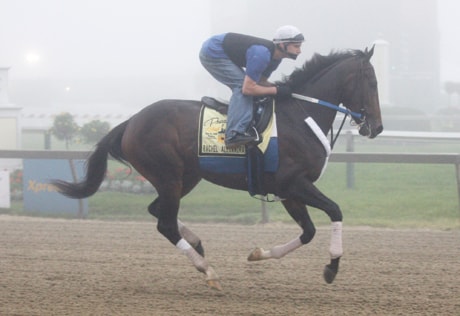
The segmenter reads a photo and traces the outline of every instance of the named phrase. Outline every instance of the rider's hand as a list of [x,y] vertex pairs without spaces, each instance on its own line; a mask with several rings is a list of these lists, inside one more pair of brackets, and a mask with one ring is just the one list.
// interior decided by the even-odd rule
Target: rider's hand
[[285,99],[291,96],[292,92],[291,87],[286,84],[278,84],[276,87],[277,91],[276,96],[277,99]]

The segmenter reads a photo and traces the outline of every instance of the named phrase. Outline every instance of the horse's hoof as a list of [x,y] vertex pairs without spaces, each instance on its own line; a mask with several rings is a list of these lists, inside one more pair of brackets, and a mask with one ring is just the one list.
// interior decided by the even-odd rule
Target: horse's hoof
[[262,255],[263,253],[263,249],[261,248],[255,248],[249,255],[247,259],[249,261],[258,261],[263,259]]
[[222,291],[222,287],[219,280],[215,279],[209,279],[207,280],[206,281],[207,285],[212,289],[220,291]]
[[209,287],[216,290],[221,291],[222,289],[222,288],[220,284],[219,277],[212,267],[208,267],[207,271],[205,272],[206,274],[206,282]]
[[339,269],[339,265],[340,257],[334,259],[333,260],[332,258],[330,264],[326,265],[324,269],[323,275],[325,280],[328,284],[331,284],[334,280],[337,274]]
[[323,276],[326,282],[326,283],[331,284],[334,280],[337,274],[337,270],[334,270],[329,264],[327,265],[326,265],[323,272]]

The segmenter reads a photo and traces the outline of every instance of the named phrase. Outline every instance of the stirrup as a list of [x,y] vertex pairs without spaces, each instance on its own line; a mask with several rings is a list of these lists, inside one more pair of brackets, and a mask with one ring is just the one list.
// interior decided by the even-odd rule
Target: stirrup
[[256,139],[253,141],[258,143],[262,142],[261,137],[259,133],[255,127],[253,125],[251,128],[254,132]]

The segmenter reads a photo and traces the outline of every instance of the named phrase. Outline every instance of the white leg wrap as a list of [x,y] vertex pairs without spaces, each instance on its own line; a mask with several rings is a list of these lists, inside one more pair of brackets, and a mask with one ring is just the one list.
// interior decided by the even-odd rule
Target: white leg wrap
[[183,237],[182,239],[180,239],[178,243],[176,245],[177,248],[182,251],[185,252],[192,247],[191,246]]
[[334,259],[341,257],[343,253],[342,242],[342,222],[332,222],[331,242],[329,251],[330,251],[331,258]]
[[274,247],[270,250],[270,258],[273,258],[278,259],[283,257],[289,253],[302,246],[302,244],[299,237],[283,245],[279,245]]
[[194,250],[191,246],[186,240],[182,238],[176,245],[177,248],[188,257],[198,271],[208,274],[209,265],[207,263],[203,257]]
[[179,231],[182,237],[188,241],[191,245],[196,246],[200,241],[199,237],[197,236],[189,229],[179,220],[178,221],[178,225]]

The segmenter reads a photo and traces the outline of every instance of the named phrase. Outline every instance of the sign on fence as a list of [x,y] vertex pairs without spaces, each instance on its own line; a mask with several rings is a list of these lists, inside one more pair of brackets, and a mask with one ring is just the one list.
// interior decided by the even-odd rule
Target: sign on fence
[[50,180],[58,179],[70,182],[74,182],[71,163],[74,164],[77,180],[82,180],[84,173],[84,160],[46,159],[24,159],[23,164],[23,185],[24,209],[31,212],[54,213],[63,213],[80,217],[85,217],[87,213],[87,199],[82,200],[70,199],[57,192],[56,188],[50,183]]

